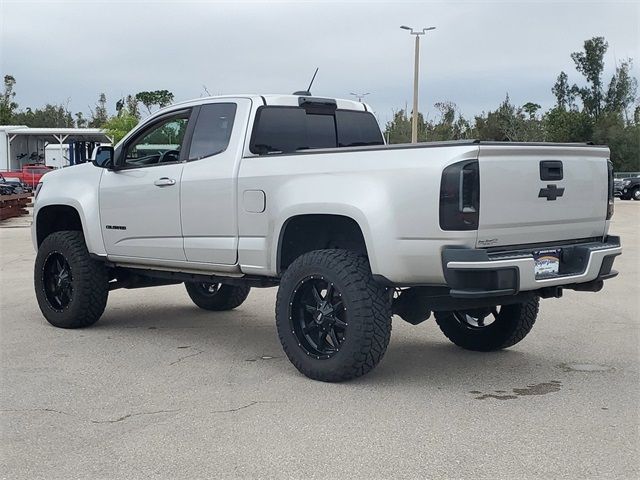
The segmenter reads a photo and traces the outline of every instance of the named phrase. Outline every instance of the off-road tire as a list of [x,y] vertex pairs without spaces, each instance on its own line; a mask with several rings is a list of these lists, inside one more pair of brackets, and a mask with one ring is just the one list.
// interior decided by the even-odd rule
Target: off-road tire
[[502,306],[497,317],[493,323],[481,328],[469,326],[455,317],[454,312],[435,312],[435,319],[441,330],[450,341],[462,348],[475,351],[494,351],[510,347],[521,341],[531,330],[536,320],[539,309],[539,297],[534,297],[526,302]]
[[[34,270],[34,286],[38,304],[44,316],[51,325],[61,328],[79,328],[91,326],[101,317],[106,306],[109,290],[109,280],[106,266],[102,263],[91,258],[87,249],[82,231],[59,231],[47,236],[38,249]],[[49,300],[45,292],[44,273],[44,267],[48,257],[53,254],[61,254],[68,263],[72,276],[73,293],[67,306],[61,309],[56,309]]]
[[213,311],[224,311],[231,310],[241,305],[249,295],[251,288],[247,286],[220,285],[217,291],[213,294],[206,294],[202,288],[200,283],[185,282],[185,286],[188,294],[192,301],[201,309]]
[[[290,265],[282,276],[277,295],[276,310],[276,321],[279,338],[285,353],[293,365],[303,374],[312,379],[327,382],[340,382],[361,376],[372,370],[384,356],[391,334],[391,297],[386,289],[374,281],[368,261],[365,257],[346,250],[333,249],[312,251],[299,257]],[[329,358],[315,358],[302,348],[292,326],[291,313],[291,304],[297,287],[303,279],[316,275],[321,276],[334,284],[340,293],[344,304],[347,323],[344,340],[337,352]]]

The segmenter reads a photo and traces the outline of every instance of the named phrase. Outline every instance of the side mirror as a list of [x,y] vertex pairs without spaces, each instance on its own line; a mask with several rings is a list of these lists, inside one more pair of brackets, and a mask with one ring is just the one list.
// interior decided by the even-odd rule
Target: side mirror
[[111,146],[99,146],[94,149],[92,157],[92,163],[96,166],[102,168],[114,168],[114,148]]

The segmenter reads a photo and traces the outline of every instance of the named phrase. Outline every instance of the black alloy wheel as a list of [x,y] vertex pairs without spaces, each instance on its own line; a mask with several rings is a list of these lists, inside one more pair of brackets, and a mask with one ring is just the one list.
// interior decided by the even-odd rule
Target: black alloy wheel
[[345,339],[346,331],[348,324],[345,317],[345,309],[341,293],[334,284],[328,281],[322,276],[311,276],[302,279],[294,289],[292,302],[289,307],[291,327],[302,349],[308,354],[320,359],[328,359],[338,352]]
[[58,231],[47,236],[38,248],[34,269],[34,287],[38,304],[44,316],[51,325],[61,328],[79,328],[88,327],[98,321],[106,306],[109,290],[109,273],[104,263],[91,258],[87,249],[82,231]]
[[198,286],[202,291],[202,294],[205,295],[209,296],[213,296],[217,294],[220,288],[221,284],[217,283],[199,283]]
[[456,311],[452,312],[455,319],[462,325],[471,329],[478,329],[485,328],[492,324],[499,316],[499,306],[495,306],[489,308],[469,310],[465,311]]
[[186,282],[185,285],[187,292],[192,301],[199,307],[206,310],[215,311],[225,311],[233,309],[241,305],[249,295],[250,287],[241,285],[230,285],[218,283],[198,282]]
[[44,289],[46,298],[50,306],[57,311],[63,311],[70,303],[73,296],[73,277],[70,266],[66,258],[59,252],[53,251],[48,256],[45,262],[43,270]]
[[391,335],[391,296],[389,291],[374,280],[367,258],[355,252],[340,249],[313,250],[300,256],[289,265],[282,275],[277,295],[276,308],[276,324],[279,338],[285,353],[293,365],[302,373],[311,379],[329,382],[339,382],[362,376],[372,370],[384,356]]
[[536,295],[523,302],[492,307],[450,311],[435,311],[435,317],[436,321],[442,331],[449,340],[458,346],[472,351],[492,351],[507,348],[516,344],[526,337],[535,323],[539,309],[539,299]]

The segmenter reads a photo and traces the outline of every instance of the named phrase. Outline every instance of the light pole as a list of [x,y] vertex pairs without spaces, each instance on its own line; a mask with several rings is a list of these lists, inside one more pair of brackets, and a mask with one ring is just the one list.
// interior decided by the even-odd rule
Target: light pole
[[415,30],[412,28],[404,25],[399,28],[409,31],[411,35],[415,35],[415,52],[414,75],[413,107],[412,118],[412,136],[411,143],[417,143],[417,133],[418,111],[418,90],[419,68],[419,56],[420,36],[425,34],[428,31],[433,30],[437,27],[426,27],[421,30]]
[[365,96],[370,94],[369,92],[365,93],[355,93],[351,92],[350,95],[355,96],[359,102],[363,102],[362,101]]

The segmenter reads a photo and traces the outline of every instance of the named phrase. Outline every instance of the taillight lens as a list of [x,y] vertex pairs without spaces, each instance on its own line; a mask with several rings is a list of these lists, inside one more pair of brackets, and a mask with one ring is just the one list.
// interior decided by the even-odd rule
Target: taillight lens
[[611,219],[614,213],[614,185],[613,166],[611,161],[607,161],[608,169],[608,184],[607,207],[607,213],[606,218],[607,220]]
[[442,174],[440,194],[440,208],[439,212],[440,226],[443,230],[476,230],[478,226],[480,202],[479,166],[477,160],[468,160],[453,164],[445,168]]

